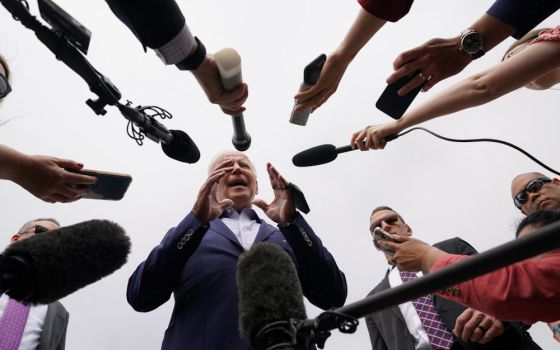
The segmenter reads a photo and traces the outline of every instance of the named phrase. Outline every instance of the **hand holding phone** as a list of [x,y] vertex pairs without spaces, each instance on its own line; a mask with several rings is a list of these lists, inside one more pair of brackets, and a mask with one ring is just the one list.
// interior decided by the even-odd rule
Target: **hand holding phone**
[[[304,72],[304,78],[303,82],[300,86],[299,92],[305,91],[311,88],[311,86],[315,85],[319,79],[322,69],[325,63],[327,58],[325,54],[322,54],[314,60],[305,67]],[[296,106],[301,102],[304,102],[301,100],[296,100],[289,121],[290,123],[305,126],[307,123],[308,119],[311,112],[311,108],[307,108],[303,110],[299,111],[295,111]]]
[[391,238],[389,233],[384,230],[380,227],[376,227],[373,234],[374,238],[374,246],[378,249],[389,255],[394,255],[395,251],[391,249],[385,248],[378,244],[379,239],[380,240],[385,240],[394,242],[395,241]]
[[405,76],[393,83],[388,85],[387,86],[375,104],[377,108],[391,117],[399,120],[406,111],[414,99],[425,84],[427,80],[425,80],[418,86],[412,90],[407,94],[403,96],[398,96],[398,91],[405,85],[421,74],[419,70]]
[[123,198],[132,180],[131,176],[127,174],[123,174],[87,169],[65,169],[71,172],[87,175],[94,176],[97,178],[97,182],[90,185],[80,185],[89,189],[89,193],[83,196],[82,198],[92,199],[113,200],[119,200]]

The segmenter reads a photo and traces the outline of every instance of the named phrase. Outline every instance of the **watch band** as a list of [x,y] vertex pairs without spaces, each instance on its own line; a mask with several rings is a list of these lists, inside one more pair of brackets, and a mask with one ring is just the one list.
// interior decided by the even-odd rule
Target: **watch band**
[[206,56],[206,48],[199,39],[195,36],[195,40],[197,44],[197,47],[195,51],[191,56],[184,59],[175,65],[181,70],[193,70],[197,69],[204,60]]
[[473,60],[482,57],[486,52],[483,46],[482,46],[475,52],[469,52],[463,49],[463,39],[468,35],[472,33],[474,33],[480,36],[482,44],[484,42],[482,36],[475,29],[471,28],[467,28],[460,33],[461,43],[461,45],[460,50],[468,54]]

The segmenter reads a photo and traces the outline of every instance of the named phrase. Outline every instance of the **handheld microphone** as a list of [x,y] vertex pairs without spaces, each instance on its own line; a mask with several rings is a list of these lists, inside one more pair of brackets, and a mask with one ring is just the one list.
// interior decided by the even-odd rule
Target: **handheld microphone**
[[11,298],[30,304],[48,304],[64,297],[110,274],[120,268],[127,260],[131,244],[129,238],[118,224],[105,220],[91,220],[37,235],[11,244],[0,256],[0,294],[6,292]]
[[[234,89],[242,83],[241,59],[237,51],[231,48],[225,48],[215,53],[214,56],[219,70],[223,86],[225,90],[230,91]],[[246,132],[243,114],[242,113],[236,116],[232,116],[234,134],[232,138],[232,142],[235,148],[239,151],[245,151],[251,146],[251,136]]]
[[249,344],[251,350],[295,350],[304,349],[300,344],[305,343],[297,335],[297,327],[306,317],[302,290],[295,266],[288,254],[279,246],[269,243],[257,243],[239,258],[237,269],[237,281],[239,300],[239,314],[240,334]]
[[[329,163],[337,158],[338,154],[356,150],[358,148],[353,149],[351,145],[341,146],[343,147],[337,147],[331,144],[323,144],[303,151],[295,155],[292,159],[292,161],[295,166],[302,167],[314,166]],[[386,143],[399,137],[399,135],[391,135],[383,139]]]
[[[140,128],[140,132],[153,141],[157,143],[161,142],[161,146],[164,153],[169,157],[176,160],[187,163],[196,163],[200,158],[200,153],[198,148],[192,139],[184,132],[180,130],[169,130],[161,123],[154,118],[154,116],[146,114],[145,110],[149,109],[156,112],[155,115],[164,116],[169,112],[157,107],[140,107],[133,108],[127,105],[119,103],[118,107],[123,116],[131,122]],[[135,135],[136,142],[141,142],[141,138]]]

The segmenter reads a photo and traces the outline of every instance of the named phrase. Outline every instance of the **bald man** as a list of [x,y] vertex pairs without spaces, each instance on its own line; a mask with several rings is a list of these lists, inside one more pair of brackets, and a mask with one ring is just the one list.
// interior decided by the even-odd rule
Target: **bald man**
[[560,209],[560,180],[557,178],[550,178],[538,172],[529,172],[518,175],[512,180],[511,189],[511,193],[515,206],[519,209],[526,215],[530,214],[539,210],[548,209]]

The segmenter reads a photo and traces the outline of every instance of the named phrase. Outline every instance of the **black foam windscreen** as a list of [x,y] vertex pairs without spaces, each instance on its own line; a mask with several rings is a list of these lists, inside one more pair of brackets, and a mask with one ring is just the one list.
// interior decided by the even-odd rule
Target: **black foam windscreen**
[[43,233],[12,243],[4,252],[1,259],[0,272],[3,276],[10,275],[14,278],[5,281],[2,287],[10,297],[23,302],[33,304],[48,304],[66,296],[110,274],[120,268],[127,260],[131,245],[129,237],[125,233],[122,227],[115,223],[105,220],[91,220]]
[[286,321],[290,319],[304,320],[306,315],[303,299],[303,294],[295,266],[288,254],[279,246],[269,243],[257,243],[239,258],[237,269],[237,283],[239,298],[239,320],[241,336],[248,341],[251,349],[257,349],[261,348],[255,342],[256,334],[264,327],[276,321]]
[[332,161],[336,159],[338,154],[334,145],[328,144],[324,144],[308,149],[297,154],[293,157],[292,161],[295,166],[302,167],[313,166],[327,163]]
[[165,154],[169,157],[176,160],[187,163],[196,163],[200,158],[200,153],[198,148],[192,139],[184,132],[180,130],[169,130],[173,137],[171,142],[167,143],[162,142],[161,147]]

